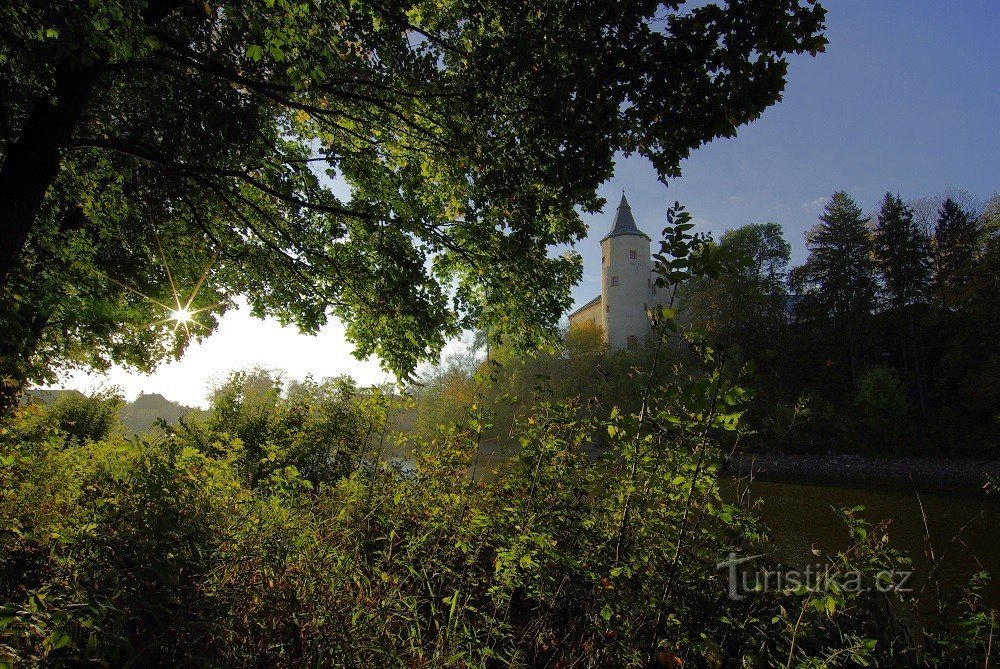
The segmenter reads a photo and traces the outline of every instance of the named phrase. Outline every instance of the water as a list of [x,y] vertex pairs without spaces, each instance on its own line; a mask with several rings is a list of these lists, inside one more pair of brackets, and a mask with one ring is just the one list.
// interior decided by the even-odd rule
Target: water
[[[937,574],[942,592],[947,595],[956,593],[972,574],[985,570],[994,576],[983,591],[984,603],[993,608],[1000,608],[1000,497],[970,491],[914,488],[910,486],[891,487],[872,484],[813,484],[789,481],[757,480],[751,484],[751,492],[761,500],[760,515],[771,530],[779,560],[788,565],[799,567],[816,564],[822,560],[810,551],[815,547],[825,555],[847,547],[849,538],[844,524],[831,508],[863,505],[867,509],[859,515],[872,523],[891,518],[888,532],[890,545],[908,552],[914,560],[914,582],[918,591],[931,572],[924,539],[924,525],[917,497],[918,492],[926,513],[931,543],[939,563]],[[732,498],[731,487],[725,494]],[[926,593],[934,592],[931,584]]]

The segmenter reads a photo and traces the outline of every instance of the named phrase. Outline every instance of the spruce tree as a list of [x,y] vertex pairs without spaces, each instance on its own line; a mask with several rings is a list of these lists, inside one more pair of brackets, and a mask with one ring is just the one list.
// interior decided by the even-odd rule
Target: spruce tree
[[806,296],[805,306],[812,309],[817,319],[827,321],[830,326],[828,333],[832,336],[831,347],[843,341],[850,362],[851,380],[856,385],[860,372],[860,365],[865,343],[865,327],[875,306],[877,292],[876,269],[873,253],[873,241],[868,226],[869,219],[864,217],[858,204],[844,190],[834,193],[820,218],[820,224],[807,234],[807,244],[810,254],[805,264],[795,270],[793,281]]
[[878,217],[875,233],[875,254],[883,280],[885,296],[889,306],[898,309],[922,300],[927,294],[930,285],[932,269],[930,240],[914,219],[912,210],[898,196],[886,193]]
[[988,292],[995,284],[991,276],[990,258],[985,256],[985,236],[981,234],[981,220],[950,196],[940,207],[934,232],[935,286],[935,312],[943,331],[953,333],[942,357],[942,375],[948,379],[959,379],[965,377],[976,367],[978,359],[997,349],[992,345],[985,350],[980,348],[980,341],[995,341],[995,332],[988,324],[992,319],[989,314],[983,312],[982,305],[987,305],[987,313],[996,302],[991,299],[980,301],[984,288]]
[[875,254],[882,277],[886,301],[899,325],[898,336],[904,378],[911,379],[917,391],[917,399],[922,410],[926,409],[926,387],[923,361],[920,350],[914,306],[927,296],[930,286],[932,269],[930,240],[920,225],[915,222],[913,212],[897,195],[886,193],[878,217],[874,238]]
[[939,210],[934,232],[935,282],[940,294],[946,302],[950,301],[948,295],[966,283],[972,271],[979,253],[980,239],[978,219],[951,198],[947,198]]

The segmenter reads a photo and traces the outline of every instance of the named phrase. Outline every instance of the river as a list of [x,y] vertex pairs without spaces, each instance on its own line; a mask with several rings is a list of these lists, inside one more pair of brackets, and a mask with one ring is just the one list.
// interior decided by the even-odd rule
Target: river
[[1000,608],[1000,496],[986,496],[982,491],[859,483],[816,484],[785,480],[757,480],[751,483],[751,493],[761,500],[760,515],[770,529],[779,561],[794,567],[817,564],[818,558],[811,551],[814,546],[826,555],[846,548],[849,539],[845,525],[830,507],[866,506],[860,516],[874,523],[887,519],[892,520],[888,532],[890,545],[908,552],[914,559],[915,575],[913,580],[918,591],[931,572],[925,549],[924,528],[918,495],[926,513],[931,544],[939,562],[938,577],[942,592],[946,595],[955,593],[971,574],[984,570],[994,575],[983,590],[984,603],[993,608]]

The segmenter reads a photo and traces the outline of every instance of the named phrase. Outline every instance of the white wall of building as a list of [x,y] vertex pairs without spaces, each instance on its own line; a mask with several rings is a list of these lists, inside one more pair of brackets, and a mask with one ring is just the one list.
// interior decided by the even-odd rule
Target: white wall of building
[[655,278],[651,271],[650,242],[644,235],[629,235],[608,236],[602,243],[602,280],[603,326],[609,349],[629,348],[629,337],[635,337],[632,344],[642,344],[651,325],[647,312],[655,302],[652,284]]

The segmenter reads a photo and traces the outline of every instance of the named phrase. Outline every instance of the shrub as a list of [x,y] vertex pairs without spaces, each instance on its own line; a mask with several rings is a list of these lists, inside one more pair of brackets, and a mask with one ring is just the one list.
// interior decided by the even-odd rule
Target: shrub
[[182,421],[177,428],[166,428],[169,432],[193,443],[206,452],[234,458],[238,469],[252,486],[289,467],[295,468],[301,478],[313,484],[335,482],[354,469],[370,448],[383,442],[387,435],[389,415],[395,405],[393,396],[381,389],[359,390],[353,380],[346,377],[286,384],[279,376],[260,370],[235,373],[212,393],[209,413],[204,417]]
[[89,395],[73,392],[61,394],[53,403],[49,410],[49,415],[57,427],[78,442],[97,441],[107,438],[123,429],[117,412],[124,404],[124,399],[117,390],[102,390]]
[[886,446],[898,449],[904,448],[907,438],[912,436],[911,422],[913,408],[905,389],[896,375],[889,369],[882,367],[875,367],[861,378],[854,403],[858,413],[858,420],[871,444],[876,448]]
[[[117,666],[681,666],[787,666],[834,666],[839,662],[885,666],[964,666],[984,653],[991,620],[976,596],[976,583],[947,613],[955,624],[923,630],[912,602],[901,595],[872,594],[803,589],[749,595],[742,603],[728,599],[726,573],[715,568],[722,555],[766,552],[767,536],[749,505],[723,502],[718,493],[719,433],[739,429],[740,390],[713,373],[650,393],[648,424],[633,413],[586,419],[575,402],[546,405],[515,427],[507,458],[486,479],[469,476],[485,418],[474,428],[442,428],[434,438],[410,441],[411,466],[361,458],[343,477],[314,485],[289,464],[253,482],[243,475],[236,451],[205,452],[182,431],[165,438],[79,442],[4,442],[2,456],[5,491],[0,513],[10,531],[3,532],[5,602],[0,611],[0,659],[27,664],[105,663]],[[868,581],[880,570],[907,566],[907,558],[887,546],[887,527],[868,527],[855,510],[844,511],[852,547],[830,558],[834,575],[856,570]],[[607,456],[594,456],[587,447],[601,430],[615,447]]]

